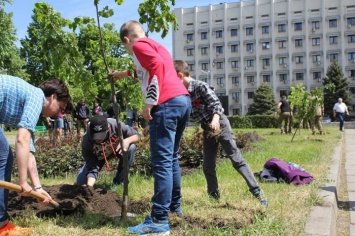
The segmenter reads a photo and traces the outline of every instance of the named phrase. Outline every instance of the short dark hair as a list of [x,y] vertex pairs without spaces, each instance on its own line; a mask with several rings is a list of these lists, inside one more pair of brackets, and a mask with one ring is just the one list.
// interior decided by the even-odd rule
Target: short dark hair
[[66,105],[65,109],[65,113],[70,112],[73,110],[73,106],[72,99],[69,93],[69,89],[67,87],[64,82],[58,79],[52,79],[54,80],[50,80],[42,82],[38,87],[42,90],[45,96],[45,97],[49,97],[54,94],[58,95],[57,96],[58,101],[63,101]]
[[189,77],[190,75],[188,65],[185,61],[181,60],[175,60],[174,62],[174,66],[177,73],[181,72],[182,74],[183,72],[184,76]]

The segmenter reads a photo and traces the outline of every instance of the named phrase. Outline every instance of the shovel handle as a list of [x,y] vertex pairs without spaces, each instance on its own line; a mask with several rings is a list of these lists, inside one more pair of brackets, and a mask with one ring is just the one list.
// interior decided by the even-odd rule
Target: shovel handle
[[[16,184],[0,180],[0,187],[4,188],[21,193],[23,191],[21,186]],[[47,198],[45,196],[35,191],[31,191],[30,194],[30,196],[38,199],[43,201]],[[51,199],[49,203],[53,206],[57,208],[59,207],[59,204],[55,201]]]

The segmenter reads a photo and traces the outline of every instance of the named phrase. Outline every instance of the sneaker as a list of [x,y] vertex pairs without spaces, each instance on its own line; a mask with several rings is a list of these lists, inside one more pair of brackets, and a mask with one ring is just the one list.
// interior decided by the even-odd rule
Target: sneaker
[[169,224],[158,224],[153,222],[151,217],[147,215],[143,223],[136,226],[131,227],[127,228],[126,232],[131,234],[148,235],[169,235],[170,233],[170,229]]
[[259,199],[261,205],[263,206],[267,206],[268,204],[267,200],[264,195],[263,191],[261,189],[257,189],[253,192],[254,198],[255,196],[258,200]]
[[209,191],[208,195],[216,200],[219,200],[220,198],[220,194],[219,190],[214,191],[210,192]]
[[31,233],[32,232],[32,228],[22,228],[14,225],[9,221],[6,225],[1,228],[0,229],[0,236],[11,236],[26,235]]

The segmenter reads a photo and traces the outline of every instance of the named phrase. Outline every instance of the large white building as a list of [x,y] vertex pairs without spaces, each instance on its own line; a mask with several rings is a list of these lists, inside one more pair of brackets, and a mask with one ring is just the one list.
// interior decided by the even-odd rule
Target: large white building
[[281,94],[288,94],[291,86],[302,82],[308,91],[316,87],[322,86],[322,81],[331,62],[335,60],[340,64],[349,82],[354,99],[350,105],[355,111],[355,0],[255,0],[187,8],[180,8],[173,10],[179,22],[179,30],[173,33],[173,58],[187,61],[192,76],[197,79],[205,81],[214,87],[229,115],[237,114],[242,115],[247,114],[249,105],[253,102],[254,90],[263,82],[269,83],[273,89],[277,100]]

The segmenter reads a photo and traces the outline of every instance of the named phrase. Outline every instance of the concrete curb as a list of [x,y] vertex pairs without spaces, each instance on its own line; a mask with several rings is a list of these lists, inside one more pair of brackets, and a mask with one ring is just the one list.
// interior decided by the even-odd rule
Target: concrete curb
[[331,165],[329,167],[329,171],[327,175],[327,181],[318,193],[318,197],[322,202],[321,206],[314,206],[311,211],[306,224],[304,233],[305,235],[318,236],[324,235],[331,236],[336,235],[336,225],[338,205],[337,192],[339,188],[340,176],[340,172],[342,152],[343,144],[343,138],[339,145],[335,148],[333,156]]

